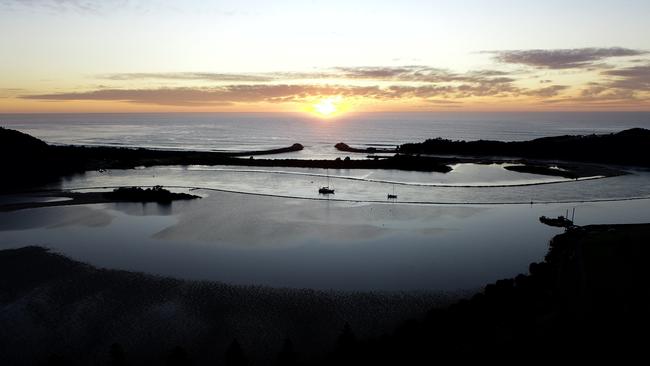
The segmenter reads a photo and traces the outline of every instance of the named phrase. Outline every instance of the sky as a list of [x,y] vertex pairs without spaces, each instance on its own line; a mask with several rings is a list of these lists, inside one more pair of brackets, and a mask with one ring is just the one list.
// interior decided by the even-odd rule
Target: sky
[[508,1],[330,0],[274,1],[56,0],[0,0],[0,113],[61,112],[115,112],[244,111],[249,112],[302,111],[326,115],[354,111],[549,111],[650,110],[650,0],[555,1]]

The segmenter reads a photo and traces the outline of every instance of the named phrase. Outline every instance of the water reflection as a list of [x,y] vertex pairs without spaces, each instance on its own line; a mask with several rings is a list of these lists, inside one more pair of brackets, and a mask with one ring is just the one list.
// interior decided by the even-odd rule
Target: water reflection
[[110,225],[114,217],[110,211],[104,209],[103,205],[85,205],[83,206],[68,206],[52,208],[32,209],[21,210],[13,212],[0,212],[0,231],[15,231],[35,229],[40,228],[53,229],[65,227],[106,227]]
[[159,204],[161,203],[147,203],[145,202],[141,203],[119,202],[115,202],[112,207],[116,210],[124,213],[129,215],[140,216],[168,216],[173,214],[173,203]]
[[[469,166],[459,169],[459,175],[454,177],[439,173],[405,172],[394,170],[373,171],[359,170],[330,170],[331,184],[336,190],[336,194],[328,198],[334,200],[365,201],[385,201],[387,193],[395,188],[401,202],[451,204],[522,203],[575,202],[650,197],[650,172],[642,170],[629,170],[630,174],[600,179],[575,181],[566,179],[559,183],[528,185],[532,181],[519,177],[527,174],[510,172],[498,166],[487,165],[480,168]],[[196,187],[244,193],[312,199],[323,199],[318,193],[318,188],[327,182],[326,171],[322,169],[268,169],[264,170],[236,169],[229,167],[186,167],[167,166],[128,170],[112,170],[105,173],[89,172],[83,176],[62,182],[62,188],[69,189],[126,186],[132,185],[147,186],[162,185],[166,187]],[[533,183],[550,183],[536,177]],[[508,178],[513,173],[519,180]],[[487,181],[492,186],[480,186]],[[509,186],[498,186],[505,182]],[[405,184],[392,184],[399,181]]]
[[[0,213],[0,248],[37,244],[46,246],[97,266],[141,271],[184,278],[217,280],[231,283],[347,290],[441,290],[472,289],[499,278],[508,277],[527,270],[528,263],[541,260],[547,249],[548,240],[562,230],[539,224],[537,218],[542,215],[552,216],[561,214],[573,205],[468,205],[456,206],[379,204],[301,200],[212,192],[209,196],[191,203],[168,206],[134,204],[128,203],[45,208]],[[649,200],[577,205],[576,222],[581,225],[591,223],[640,222],[650,220]]]

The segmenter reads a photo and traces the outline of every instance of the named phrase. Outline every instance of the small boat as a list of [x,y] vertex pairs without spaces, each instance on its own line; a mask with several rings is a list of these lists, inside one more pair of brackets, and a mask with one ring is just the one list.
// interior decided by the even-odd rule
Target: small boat
[[395,193],[395,187],[393,183],[393,193],[391,194],[387,194],[387,199],[397,199],[398,196]]
[[328,185],[320,187],[318,191],[320,195],[321,194],[334,194],[334,189],[329,186],[329,173],[327,170],[327,177]]
[[552,218],[544,216],[539,217],[540,222],[541,222],[547,225],[557,227],[569,227],[573,225],[573,221],[572,221],[567,218],[563,216],[559,216],[556,218]]
[[329,186],[324,186],[320,188],[319,188],[318,192],[320,193],[318,194],[334,194],[334,189],[329,188]]
[[575,208],[573,208],[573,212],[571,220],[568,217],[568,209],[565,217],[561,215],[556,218],[552,218],[544,216],[539,217],[540,222],[550,226],[559,227],[569,228],[574,226]]

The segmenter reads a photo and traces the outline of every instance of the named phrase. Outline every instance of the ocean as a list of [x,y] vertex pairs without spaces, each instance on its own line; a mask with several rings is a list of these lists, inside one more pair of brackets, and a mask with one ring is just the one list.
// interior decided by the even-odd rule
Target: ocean
[[301,152],[282,156],[300,158],[330,158],[342,155],[332,147],[339,141],[355,146],[392,146],[409,142],[417,142],[436,137],[467,140],[494,139],[507,141],[524,140],[554,135],[608,133],[635,127],[650,128],[650,112],[527,112],[491,113],[443,112],[437,113],[352,113],[333,119],[319,119],[306,114],[294,113],[160,113],[100,114],[0,114],[0,126],[19,130],[54,144],[69,144],[156,148],[163,149],[231,151],[266,149],[288,146],[294,143],[302,143],[306,148]]

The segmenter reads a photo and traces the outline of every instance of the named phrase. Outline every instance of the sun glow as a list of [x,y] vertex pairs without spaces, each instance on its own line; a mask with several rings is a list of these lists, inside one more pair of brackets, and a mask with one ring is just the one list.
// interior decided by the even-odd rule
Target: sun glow
[[320,117],[325,118],[334,116],[338,114],[342,111],[340,107],[342,100],[342,96],[336,96],[334,97],[328,97],[320,100],[312,106],[313,112]]

